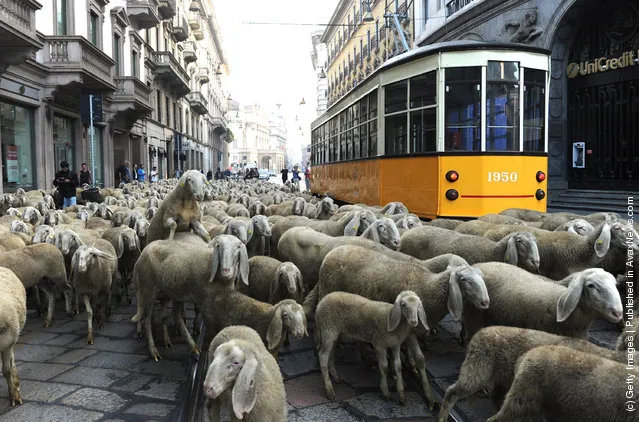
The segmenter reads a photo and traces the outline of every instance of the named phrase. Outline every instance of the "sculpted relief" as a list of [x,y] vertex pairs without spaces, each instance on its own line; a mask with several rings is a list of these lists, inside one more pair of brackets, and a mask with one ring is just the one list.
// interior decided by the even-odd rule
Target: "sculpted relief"
[[543,29],[536,25],[538,15],[537,8],[525,11],[524,15],[517,19],[506,22],[504,26],[504,32],[509,32],[513,28],[516,30],[511,34],[509,40],[515,43],[530,43],[542,33]]

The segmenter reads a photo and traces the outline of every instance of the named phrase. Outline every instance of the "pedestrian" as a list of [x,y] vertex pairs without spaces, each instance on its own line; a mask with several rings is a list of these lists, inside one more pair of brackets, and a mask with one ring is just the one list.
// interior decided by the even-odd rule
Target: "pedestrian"
[[158,181],[158,176],[157,167],[155,166],[153,166],[150,175],[150,182],[153,183]]
[[145,180],[145,175],[146,173],[144,169],[142,164],[140,164],[138,169],[137,172],[137,178],[140,183],[143,183]]
[[[207,182],[208,181],[209,181],[213,179],[213,173],[211,169],[210,168],[206,175]],[[219,168],[218,166],[218,170],[219,172]],[[216,179],[217,181],[217,178]]]
[[310,167],[307,163],[307,166],[304,173],[306,189],[309,193],[310,191]]
[[295,166],[292,172],[293,174],[293,179],[292,177],[293,182],[302,180],[301,179],[299,173],[300,173],[299,168],[296,166]]
[[57,172],[53,183],[56,187],[59,195],[63,199],[62,208],[64,209],[70,206],[77,204],[76,197],[76,188],[79,184],[78,177],[76,173],[69,169],[69,163],[63,160],[60,164],[61,170]]
[[216,170],[215,174],[214,176],[215,180],[221,180],[225,177],[224,176],[219,166]]
[[288,179],[288,170],[287,168],[283,168],[281,171],[282,177],[282,182],[285,184]]
[[118,169],[118,176],[120,180],[121,183],[130,183],[131,179],[130,162],[128,161],[123,161],[121,165]]
[[93,181],[92,180],[92,175],[90,171],[89,171],[86,163],[82,163],[81,166],[81,170],[79,173],[79,181],[81,186],[90,185],[92,185]]

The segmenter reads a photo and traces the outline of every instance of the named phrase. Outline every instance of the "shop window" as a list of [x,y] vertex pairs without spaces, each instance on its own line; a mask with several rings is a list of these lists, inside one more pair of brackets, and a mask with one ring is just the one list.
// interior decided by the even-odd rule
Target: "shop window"
[[445,151],[479,151],[481,147],[480,129],[481,125],[481,67],[465,67],[461,68],[445,68],[445,122],[446,126],[445,137]]
[[524,69],[524,151],[537,152],[544,152],[545,148],[544,135],[545,137],[545,98],[546,72],[541,70],[531,69]]
[[520,107],[519,96],[520,85],[519,66],[518,62],[501,62],[489,61],[487,68],[486,103],[486,151],[519,151],[519,122],[520,116],[519,111]]
[[0,101],[0,125],[2,137],[2,168],[3,188],[5,192],[12,192],[19,188],[27,190],[36,189],[34,165],[35,160],[33,120],[33,113],[30,109],[6,103]]

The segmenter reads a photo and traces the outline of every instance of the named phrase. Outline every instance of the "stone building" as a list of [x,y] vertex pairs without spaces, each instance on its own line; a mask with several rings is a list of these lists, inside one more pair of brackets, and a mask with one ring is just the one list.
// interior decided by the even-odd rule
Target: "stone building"
[[[0,147],[2,154],[2,191],[13,191],[17,189],[51,188],[54,175],[61,161],[68,161],[76,171],[84,161],[94,168],[96,182],[102,186],[114,186],[115,170],[123,160],[146,165],[148,171],[156,165],[162,177],[171,176],[175,167],[202,168],[215,165],[227,157],[224,80],[227,66],[211,0],[49,0],[41,4],[33,0],[3,0],[0,9]],[[93,107],[93,119],[88,111]]]
[[316,86],[316,114],[320,115],[327,109],[328,99],[328,80],[326,74],[327,69],[326,68],[328,58],[327,53],[326,44],[321,42],[323,31],[316,31],[311,34],[312,44],[311,58],[313,67],[317,77]]
[[619,205],[627,200],[628,194],[639,191],[639,94],[639,2],[631,0],[605,2],[594,0],[423,0],[415,3],[415,44],[421,46],[443,41],[462,39],[521,43],[547,48],[552,54],[549,111],[548,180],[550,205],[583,209],[605,209],[617,201]]

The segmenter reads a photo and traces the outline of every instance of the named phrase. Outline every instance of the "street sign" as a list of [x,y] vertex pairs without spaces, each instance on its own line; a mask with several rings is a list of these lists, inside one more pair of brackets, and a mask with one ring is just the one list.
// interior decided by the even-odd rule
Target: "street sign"
[[[84,124],[90,124],[91,118],[91,107],[93,114],[93,122],[99,122],[103,121],[102,94],[100,93],[83,93],[81,96],[81,105],[80,109],[81,115],[81,122]],[[91,104],[89,103],[92,98]]]

